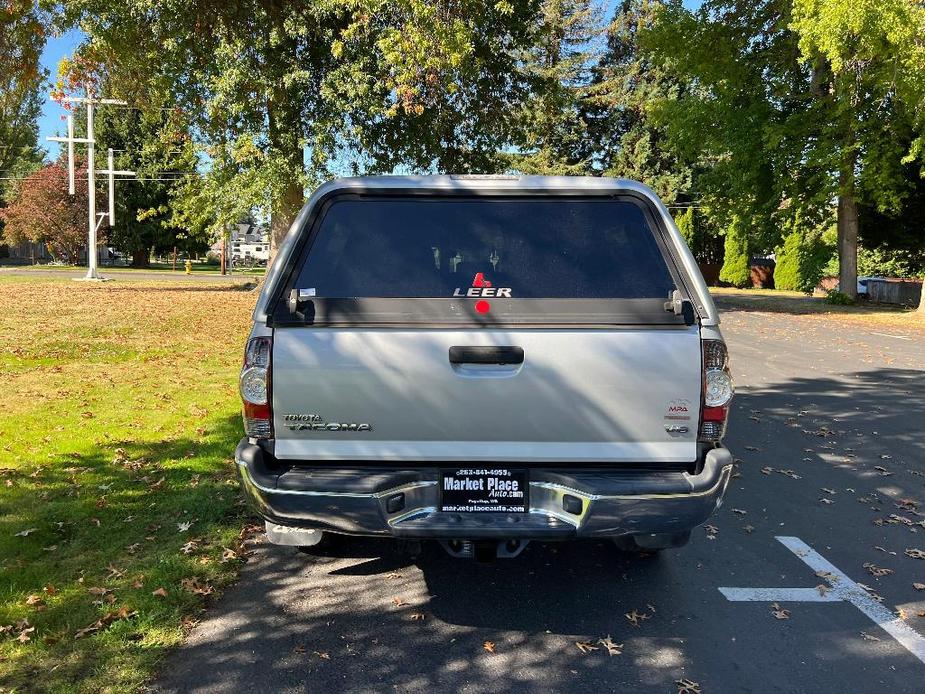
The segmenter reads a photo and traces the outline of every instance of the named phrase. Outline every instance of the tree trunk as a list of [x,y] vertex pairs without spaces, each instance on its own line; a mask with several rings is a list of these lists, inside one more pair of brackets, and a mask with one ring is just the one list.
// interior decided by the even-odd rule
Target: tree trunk
[[302,185],[297,181],[291,181],[286,186],[275,203],[272,211],[270,227],[271,235],[271,255],[269,261],[271,264],[292,223],[303,205],[304,199],[304,191]]
[[837,227],[839,264],[839,290],[853,299],[857,299],[857,264],[858,242],[858,216],[857,201],[853,195],[843,193],[839,196],[838,205]]
[[134,268],[144,268],[149,267],[150,259],[150,248],[136,248],[132,250],[132,259],[131,266]]
[[852,143],[848,143],[843,158],[839,182],[839,191],[837,217],[837,239],[839,262],[839,290],[853,299],[857,299],[857,264],[859,219],[857,201],[855,195],[855,176],[856,154]]
[[922,287],[922,291],[920,301],[918,308],[918,312],[925,315],[925,275],[922,279],[923,282]]

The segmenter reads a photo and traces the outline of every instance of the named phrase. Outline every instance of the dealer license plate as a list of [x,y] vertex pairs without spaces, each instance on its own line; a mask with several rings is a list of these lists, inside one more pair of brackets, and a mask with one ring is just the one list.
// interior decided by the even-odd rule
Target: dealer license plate
[[463,468],[441,472],[441,510],[445,512],[495,512],[526,513],[529,505],[528,492],[528,477],[527,470]]

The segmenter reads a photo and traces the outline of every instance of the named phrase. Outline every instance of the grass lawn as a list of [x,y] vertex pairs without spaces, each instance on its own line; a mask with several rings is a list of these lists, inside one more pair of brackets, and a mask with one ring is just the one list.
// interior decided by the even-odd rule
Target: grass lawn
[[827,304],[822,297],[816,297],[797,292],[780,290],[723,288],[711,287],[710,291],[720,309],[731,310],[760,311],[801,315],[817,314],[842,321],[917,331],[925,331],[925,314],[911,309],[878,304],[870,304],[862,301],[852,306],[840,306]]
[[62,278],[0,277],[0,389],[5,399],[0,421],[0,691],[127,691],[143,684],[166,649],[180,642],[203,608],[235,577],[244,553],[242,532],[252,520],[240,502],[232,456],[241,431],[236,381],[255,294],[230,287],[177,281],[88,284]]
[[[172,263],[162,263],[156,262],[145,268],[135,268],[119,265],[115,266],[101,265],[98,272],[103,275],[124,273],[167,272],[174,272]],[[45,265],[2,265],[0,269],[33,270],[47,271],[51,270],[72,273],[78,272],[85,273],[87,269],[86,265],[75,266],[71,265],[43,264]],[[220,274],[220,269],[218,265],[211,265],[195,261],[192,264],[191,271],[196,274]],[[234,267],[230,274],[234,275],[261,276],[267,272],[265,267],[246,268],[242,267]],[[185,273],[184,260],[178,260],[175,273]]]

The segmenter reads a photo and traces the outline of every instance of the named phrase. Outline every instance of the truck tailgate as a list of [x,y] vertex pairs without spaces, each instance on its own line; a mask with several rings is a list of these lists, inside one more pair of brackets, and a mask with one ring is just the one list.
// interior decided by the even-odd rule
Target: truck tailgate
[[[694,461],[702,384],[699,330],[695,325],[663,328],[633,327],[606,329],[491,329],[479,330],[285,327],[274,330],[273,363],[273,411],[277,458],[304,460],[360,460],[541,462],[546,461],[653,463]],[[523,363],[450,363],[451,347],[514,347],[523,349]]]

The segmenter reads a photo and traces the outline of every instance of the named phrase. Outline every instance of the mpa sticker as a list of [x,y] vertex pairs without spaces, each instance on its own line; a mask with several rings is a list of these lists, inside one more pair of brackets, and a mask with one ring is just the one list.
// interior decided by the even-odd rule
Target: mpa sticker
[[462,289],[458,287],[454,290],[453,297],[476,298],[511,298],[512,289],[508,287],[501,287],[495,288],[491,281],[487,280],[482,272],[477,272],[474,277],[471,286],[464,293]]
[[691,418],[690,414],[691,408],[690,401],[686,399],[680,399],[669,402],[664,419],[669,420],[674,420],[689,421]]

